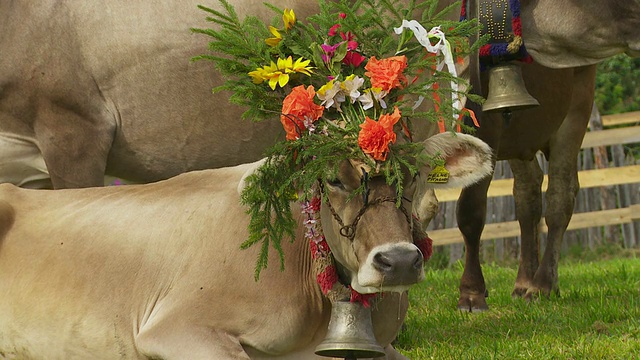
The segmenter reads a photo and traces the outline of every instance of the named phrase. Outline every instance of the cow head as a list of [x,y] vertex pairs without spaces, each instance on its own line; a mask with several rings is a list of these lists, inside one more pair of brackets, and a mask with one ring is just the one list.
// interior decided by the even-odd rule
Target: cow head
[[[437,201],[433,191],[434,185],[426,182],[426,176],[432,169],[426,165],[421,171],[420,175],[409,179],[404,185],[404,193],[398,208],[395,185],[387,184],[383,176],[371,176],[364,168],[345,160],[340,166],[336,176],[325,179],[323,188],[327,199],[321,211],[325,236],[337,263],[338,270],[343,281],[351,285],[353,289],[361,293],[373,293],[387,291],[399,292],[424,279],[423,256],[417,246],[413,244],[412,226],[422,226],[412,221],[413,216],[429,218],[420,220],[427,223],[434,214],[433,208]],[[448,183],[436,185],[442,187],[468,186],[491,173],[491,149],[483,142],[469,135],[445,133],[431,137],[425,141],[425,150],[431,155],[438,155],[444,159],[450,175]],[[366,181],[367,191],[363,194],[353,194]]]

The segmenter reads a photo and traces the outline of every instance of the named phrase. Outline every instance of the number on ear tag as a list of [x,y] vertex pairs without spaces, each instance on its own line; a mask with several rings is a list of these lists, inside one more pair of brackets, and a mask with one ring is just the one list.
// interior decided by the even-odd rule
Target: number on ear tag
[[447,183],[449,179],[449,171],[442,165],[438,165],[428,174],[427,178],[427,182],[430,183]]

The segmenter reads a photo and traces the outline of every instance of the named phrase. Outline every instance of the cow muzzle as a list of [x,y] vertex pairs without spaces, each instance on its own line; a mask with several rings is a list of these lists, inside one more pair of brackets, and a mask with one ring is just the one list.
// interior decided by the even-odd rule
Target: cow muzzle
[[354,277],[351,285],[353,289],[361,293],[392,292],[402,292],[407,290],[411,286],[425,279],[423,266],[424,260],[423,255],[420,251],[414,244],[405,243],[382,245],[374,248],[360,268],[356,277]]

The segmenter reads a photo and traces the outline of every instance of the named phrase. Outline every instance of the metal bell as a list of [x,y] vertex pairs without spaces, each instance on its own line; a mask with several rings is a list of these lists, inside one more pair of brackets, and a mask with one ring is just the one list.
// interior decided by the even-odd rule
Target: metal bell
[[539,102],[527,92],[519,65],[511,64],[501,64],[489,69],[488,75],[489,79],[487,98],[483,105],[482,110],[485,112],[495,112],[499,111],[504,112],[527,109],[539,105]]
[[360,302],[337,301],[332,304],[331,316],[326,337],[315,349],[315,354],[322,356],[350,359],[381,357],[385,355],[384,350],[376,341],[373,331],[371,316],[371,310],[363,306]]

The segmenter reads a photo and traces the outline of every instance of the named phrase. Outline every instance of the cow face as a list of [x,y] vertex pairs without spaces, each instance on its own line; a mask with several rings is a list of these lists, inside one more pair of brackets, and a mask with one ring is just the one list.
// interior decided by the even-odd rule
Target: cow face
[[[324,187],[328,199],[322,208],[323,225],[330,219],[331,235],[327,236],[327,228],[324,233],[336,260],[353,288],[360,293],[373,293],[381,291],[404,291],[411,285],[424,279],[423,256],[416,246],[412,243],[411,228],[410,204],[403,198],[401,208],[396,207],[397,199],[396,188],[387,184],[383,176],[369,177],[368,173],[361,167],[345,161],[340,166],[337,176],[326,180]],[[404,185],[407,193],[413,194],[413,180]],[[354,194],[364,181],[367,189],[364,194]]]
[[[437,200],[433,191],[434,185],[426,183],[426,175],[432,170],[426,166],[416,178],[405,176],[404,192],[401,202],[402,206],[398,207],[395,186],[387,184],[382,176],[367,178],[367,196],[355,193],[367,176],[362,168],[349,162],[345,162],[340,165],[337,175],[326,180],[324,187],[327,199],[321,211],[325,236],[334,256],[343,279],[351,285],[353,289],[361,293],[369,293],[394,291],[401,292],[406,290],[412,285],[424,279],[423,255],[413,243],[412,226],[422,226],[418,223],[412,224],[412,211],[416,217],[428,216],[427,222],[423,217],[422,224],[426,224],[432,215]],[[438,155],[444,159],[450,176],[448,184],[439,184],[438,187],[464,187],[476,182],[492,172],[492,151],[485,143],[469,135],[445,133],[431,137],[425,141],[425,150],[431,155]]]

